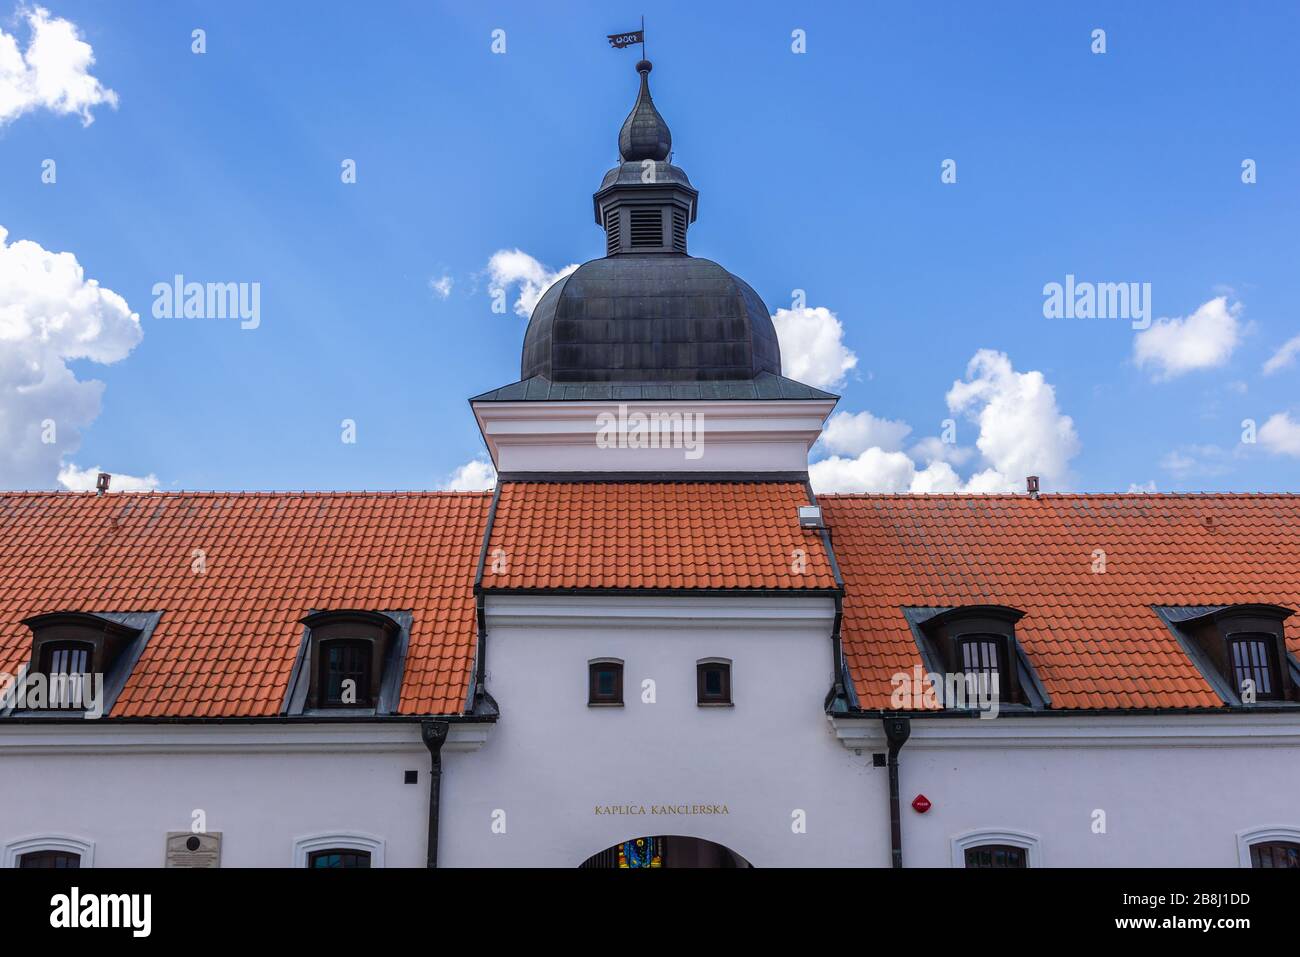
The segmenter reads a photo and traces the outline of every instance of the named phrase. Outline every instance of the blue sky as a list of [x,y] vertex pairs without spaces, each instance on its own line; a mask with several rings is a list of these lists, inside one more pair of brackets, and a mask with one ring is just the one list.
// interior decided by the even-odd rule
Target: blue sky
[[[1048,417],[1070,417],[1075,440],[1050,486],[1082,491],[1181,490],[1300,491],[1300,361],[1262,368],[1300,329],[1300,134],[1296,106],[1300,7],[1288,4],[831,4],[662,2],[647,24],[654,99],[673,130],[675,158],[702,194],[691,253],[717,260],[752,284],[775,313],[804,289],[809,307],[833,312],[857,361],[839,386],[842,410],[909,424],[901,450],[955,418],[962,479],[996,459],[996,425],[953,410],[952,391],[980,349],[1003,354],[1016,376],[1037,372],[1054,391]],[[93,107],[93,123],[38,106],[0,125],[0,228],[49,252],[71,252],[89,277],[124,297],[144,333],[126,356],[107,364],[68,358],[72,375],[105,383],[99,405],[62,461],[156,479],[162,489],[432,488],[483,450],[466,398],[516,379],[525,320],[491,312],[489,261],[497,251],[520,249],[551,270],[603,255],[589,197],[616,158],[616,133],[635,96],[637,52],[610,50],[603,36],[638,24],[642,6],[606,3],[337,5],[51,2],[49,17],[71,20],[95,54],[89,71],[118,101]],[[1150,282],[1155,317],[1186,317],[1222,295],[1216,342],[1176,367],[1157,357],[1139,365],[1129,320],[1044,318],[1043,287],[1071,275],[1090,282]],[[153,318],[153,285],[178,273],[197,281],[261,283],[261,324]],[[29,25],[0,0],[0,28],[25,47]],[[1264,442],[1242,443],[1242,420],[1273,424]],[[1178,352],[1178,325],[1151,347]],[[37,484],[16,466],[0,486]],[[342,160],[356,160],[357,183],[341,183]],[[342,419],[356,421],[356,443],[340,442]],[[956,160],[957,182],[940,182],[943,160]],[[206,30],[206,53],[191,53],[193,29]],[[1093,29],[1106,30],[1106,53],[1091,53]],[[57,160],[57,183],[40,181],[46,158]],[[1256,161],[1257,183],[1242,183],[1242,160]],[[806,53],[792,53],[792,30],[806,31]],[[506,53],[492,53],[492,30],[505,30]],[[965,412],[998,412],[986,397]],[[429,284],[450,276],[445,299]]]

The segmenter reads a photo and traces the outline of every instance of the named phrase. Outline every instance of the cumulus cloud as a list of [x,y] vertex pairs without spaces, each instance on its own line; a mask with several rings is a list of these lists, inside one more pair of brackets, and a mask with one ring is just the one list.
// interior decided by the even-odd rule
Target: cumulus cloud
[[1139,367],[1151,367],[1157,380],[1171,379],[1189,372],[1221,366],[1227,362],[1241,339],[1240,304],[1228,302],[1227,296],[1219,296],[1203,304],[1189,317],[1159,318],[1147,329],[1138,333],[1134,340],[1134,360]]
[[1272,415],[1259,429],[1257,436],[1258,443],[1267,450],[1274,453],[1300,458],[1300,422],[1293,419],[1285,411]]
[[951,412],[964,414],[979,425],[979,434],[975,445],[989,465],[1002,476],[1009,490],[1019,488],[1027,475],[1039,475],[1045,487],[1065,482],[1068,477],[1070,460],[1078,453],[1080,445],[1071,417],[1061,413],[1057,405],[1055,391],[1040,371],[1016,372],[1006,354],[986,349],[977,352],[968,365],[965,381],[956,381],[946,396]]
[[139,319],[122,296],[85,277],[83,269],[71,252],[49,252],[33,241],[23,240],[7,243],[8,231],[0,226],[0,488],[35,488],[52,486],[65,464],[63,458],[79,446],[81,431],[99,415],[103,382],[77,379],[66,363],[79,358],[107,365],[123,359],[142,338]]
[[442,489],[448,491],[480,491],[490,489],[496,485],[497,474],[491,462],[483,459],[474,459],[458,467],[442,485]]
[[[97,466],[81,469],[71,463],[60,469],[57,477],[60,485],[70,491],[92,491],[96,489],[98,474],[104,470]],[[153,491],[159,487],[158,478],[153,474],[143,477],[113,473],[110,482],[110,492],[120,492]]]
[[444,300],[450,296],[454,282],[453,277],[449,275],[429,279],[429,288],[435,295]]
[[810,479],[818,492],[934,493],[1007,493],[1022,490],[1025,476],[1040,475],[1044,488],[1067,481],[1070,461],[1081,447],[1070,417],[1060,413],[1054,391],[1039,372],[1016,372],[1006,354],[982,349],[970,360],[965,379],[956,381],[946,396],[949,409],[970,419],[978,425],[977,447],[983,467],[963,480],[954,467],[973,457],[975,451],[929,436],[917,442],[908,453],[898,449],[910,429],[905,423],[878,418],[868,413],[839,413],[828,422],[827,432],[832,438],[822,443],[836,454],[810,465]]
[[858,364],[858,357],[843,344],[844,329],[835,314],[825,307],[778,309],[772,318],[777,334],[782,357],[783,375],[818,388],[835,388],[843,384],[846,374]]
[[60,115],[76,114],[86,126],[93,121],[92,107],[106,104],[116,109],[117,94],[87,72],[95,60],[91,46],[80,38],[77,26],[68,20],[51,16],[45,8],[31,7],[19,11],[29,29],[30,37],[26,50],[21,50],[17,36],[0,30],[0,128],[26,113],[44,108]]
[[517,287],[518,293],[513,307],[515,314],[528,319],[539,300],[551,285],[575,271],[580,264],[570,264],[557,271],[552,271],[532,256],[517,248],[512,250],[497,250],[488,261],[489,294],[495,297],[507,295],[511,287]]
[[1156,494],[1158,490],[1155,480],[1149,480],[1148,482],[1139,484],[1137,483],[1131,483],[1128,489],[1128,494]]
[[1300,335],[1296,335],[1286,342],[1264,363],[1263,370],[1264,375],[1270,375],[1293,364],[1297,356],[1300,356]]
[[901,448],[903,439],[913,430],[905,422],[878,418],[867,410],[856,414],[841,410],[827,421],[820,440],[830,453],[855,456],[872,447],[878,447],[886,451],[895,451]]

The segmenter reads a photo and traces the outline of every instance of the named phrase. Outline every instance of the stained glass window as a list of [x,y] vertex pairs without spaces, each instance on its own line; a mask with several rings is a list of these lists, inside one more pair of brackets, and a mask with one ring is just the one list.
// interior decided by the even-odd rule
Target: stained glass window
[[624,869],[659,868],[663,866],[663,838],[642,837],[624,842],[618,849],[618,867]]

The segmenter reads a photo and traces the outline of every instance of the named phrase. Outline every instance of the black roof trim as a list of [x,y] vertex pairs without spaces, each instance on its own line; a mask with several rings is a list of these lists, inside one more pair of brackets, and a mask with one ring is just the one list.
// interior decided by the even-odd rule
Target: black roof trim
[[763,372],[752,379],[662,382],[554,382],[539,375],[492,390],[471,398],[469,402],[572,401],[717,401],[746,400],[752,401],[789,399],[800,400],[838,401],[839,396],[769,372]]
[[575,472],[504,472],[498,474],[498,485],[509,482],[516,483],[644,483],[653,484],[676,483],[779,483],[806,484],[808,479],[807,472],[682,472],[678,471]]

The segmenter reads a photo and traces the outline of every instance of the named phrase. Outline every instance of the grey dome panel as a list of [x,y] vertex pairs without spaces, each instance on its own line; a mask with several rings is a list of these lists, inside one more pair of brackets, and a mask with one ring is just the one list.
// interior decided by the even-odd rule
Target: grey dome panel
[[767,308],[752,288],[713,261],[681,255],[621,255],[589,262],[550,288],[535,308],[525,336],[520,378],[540,376],[554,382],[669,382],[753,379],[762,372],[781,375],[779,345]]

